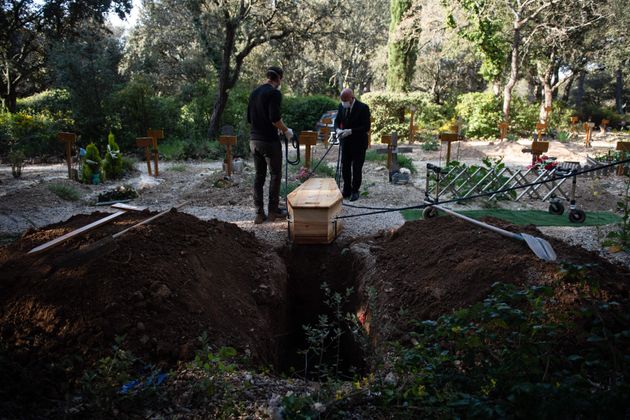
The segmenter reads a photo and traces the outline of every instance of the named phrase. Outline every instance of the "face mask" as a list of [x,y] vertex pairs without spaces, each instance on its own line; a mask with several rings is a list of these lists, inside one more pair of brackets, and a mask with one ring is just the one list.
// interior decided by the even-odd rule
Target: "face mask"
[[345,108],[350,108],[351,104],[352,103],[348,101],[346,102],[347,101],[342,101],[342,106]]

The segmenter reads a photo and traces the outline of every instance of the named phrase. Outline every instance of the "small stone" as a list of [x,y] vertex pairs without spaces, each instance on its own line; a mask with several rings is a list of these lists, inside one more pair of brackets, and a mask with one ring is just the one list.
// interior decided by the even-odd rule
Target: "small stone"
[[144,345],[148,343],[149,341],[149,337],[146,335],[144,335],[140,338],[140,342]]
[[138,322],[136,327],[139,331],[143,331],[145,330],[145,326],[142,322]]

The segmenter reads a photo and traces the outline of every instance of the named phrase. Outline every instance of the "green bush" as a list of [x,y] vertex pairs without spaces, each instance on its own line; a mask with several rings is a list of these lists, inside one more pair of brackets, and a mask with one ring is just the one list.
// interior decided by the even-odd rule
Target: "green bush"
[[514,133],[520,136],[529,137],[537,130],[535,128],[540,116],[540,103],[530,103],[527,99],[519,97],[513,97],[511,102],[510,119],[510,125],[509,132]]
[[0,155],[5,156],[12,149],[17,149],[22,150],[27,157],[47,155],[57,155],[62,154],[64,150],[62,145],[56,139],[58,132],[70,130],[73,125],[73,121],[60,115],[54,115],[47,111],[43,111],[32,115],[24,111],[14,113],[4,112],[0,112]]
[[21,98],[17,100],[17,112],[22,111],[30,115],[45,112],[53,114],[61,114],[65,115],[69,118],[72,113],[72,104],[69,91],[62,89],[50,89],[25,98]]
[[115,140],[115,137],[111,131],[108,136],[108,140],[107,151],[105,155],[105,159],[103,165],[103,170],[107,179],[116,179],[122,177],[124,173],[123,169],[122,154],[118,145]]
[[487,93],[473,92],[459,95],[456,107],[456,113],[463,121],[465,126],[461,133],[468,137],[493,138],[497,137],[499,133],[498,125],[502,120],[501,105],[498,98],[491,93]]
[[94,143],[90,143],[86,148],[86,154],[84,158],[84,165],[83,163],[81,178],[83,183],[92,184],[93,182],[93,176],[97,174],[100,176],[101,174],[101,165],[102,161],[98,149]]
[[407,141],[409,135],[410,115],[410,111],[413,106],[416,110],[414,120],[415,126],[419,128],[436,128],[439,121],[445,118],[445,109],[430,102],[428,94],[420,92],[404,93],[371,92],[362,95],[361,100],[367,104],[370,108],[372,120],[372,133],[373,139],[378,143],[381,136],[395,131],[398,135],[399,141]]
[[163,128],[170,133],[178,127],[180,112],[180,108],[176,98],[158,96],[149,81],[142,77],[138,77],[130,82],[122,89],[113,95],[112,103],[113,109],[109,111],[113,120],[111,124],[115,127],[114,132],[118,136],[120,148],[127,149],[135,148],[135,137],[146,136],[147,130],[151,128],[155,129]]
[[598,124],[600,123],[602,119],[609,119],[609,126],[615,128],[619,127],[619,123],[624,119],[624,116],[614,111],[613,109],[592,104],[588,104],[583,107],[582,112],[576,113],[572,115],[577,115],[580,119],[580,121],[587,121],[589,120]]
[[281,113],[284,121],[288,127],[292,128],[297,135],[300,131],[311,130],[315,130],[315,127],[321,116],[327,111],[336,110],[339,104],[337,101],[325,96],[289,97],[283,97]]
[[184,159],[187,157],[185,153],[188,144],[184,141],[179,139],[169,139],[159,145],[159,151],[161,156],[166,160],[179,160]]

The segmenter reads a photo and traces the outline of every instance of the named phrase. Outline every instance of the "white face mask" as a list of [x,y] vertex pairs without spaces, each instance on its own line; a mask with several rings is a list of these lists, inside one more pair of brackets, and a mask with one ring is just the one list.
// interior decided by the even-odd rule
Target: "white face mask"
[[342,101],[342,106],[345,108],[350,108],[351,106],[351,102],[349,101]]

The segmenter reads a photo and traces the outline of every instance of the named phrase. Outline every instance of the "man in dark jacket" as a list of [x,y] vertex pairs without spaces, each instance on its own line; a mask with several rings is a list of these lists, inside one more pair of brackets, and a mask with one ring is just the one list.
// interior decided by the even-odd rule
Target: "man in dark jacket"
[[350,198],[350,201],[356,201],[359,197],[359,191],[362,180],[362,167],[365,160],[366,150],[368,146],[368,135],[371,123],[369,106],[355,99],[352,89],[344,89],[341,93],[340,97],[341,101],[334,123],[334,127],[337,133],[337,137],[341,139],[342,169],[343,185],[342,194],[344,198]]
[[253,155],[255,170],[254,193],[254,202],[256,209],[256,215],[254,223],[259,224],[264,222],[267,218],[264,211],[264,205],[263,190],[266,178],[267,168],[269,168],[270,178],[268,210],[269,221],[273,221],[286,217],[286,212],[279,209],[279,197],[282,168],[282,146],[279,136],[279,131],[289,138],[293,138],[293,131],[284,124],[281,118],[280,111],[282,96],[280,92],[280,86],[283,76],[283,70],[278,67],[270,67],[266,72],[267,81],[252,92],[249,98],[247,118],[251,125],[250,140],[250,148]]

